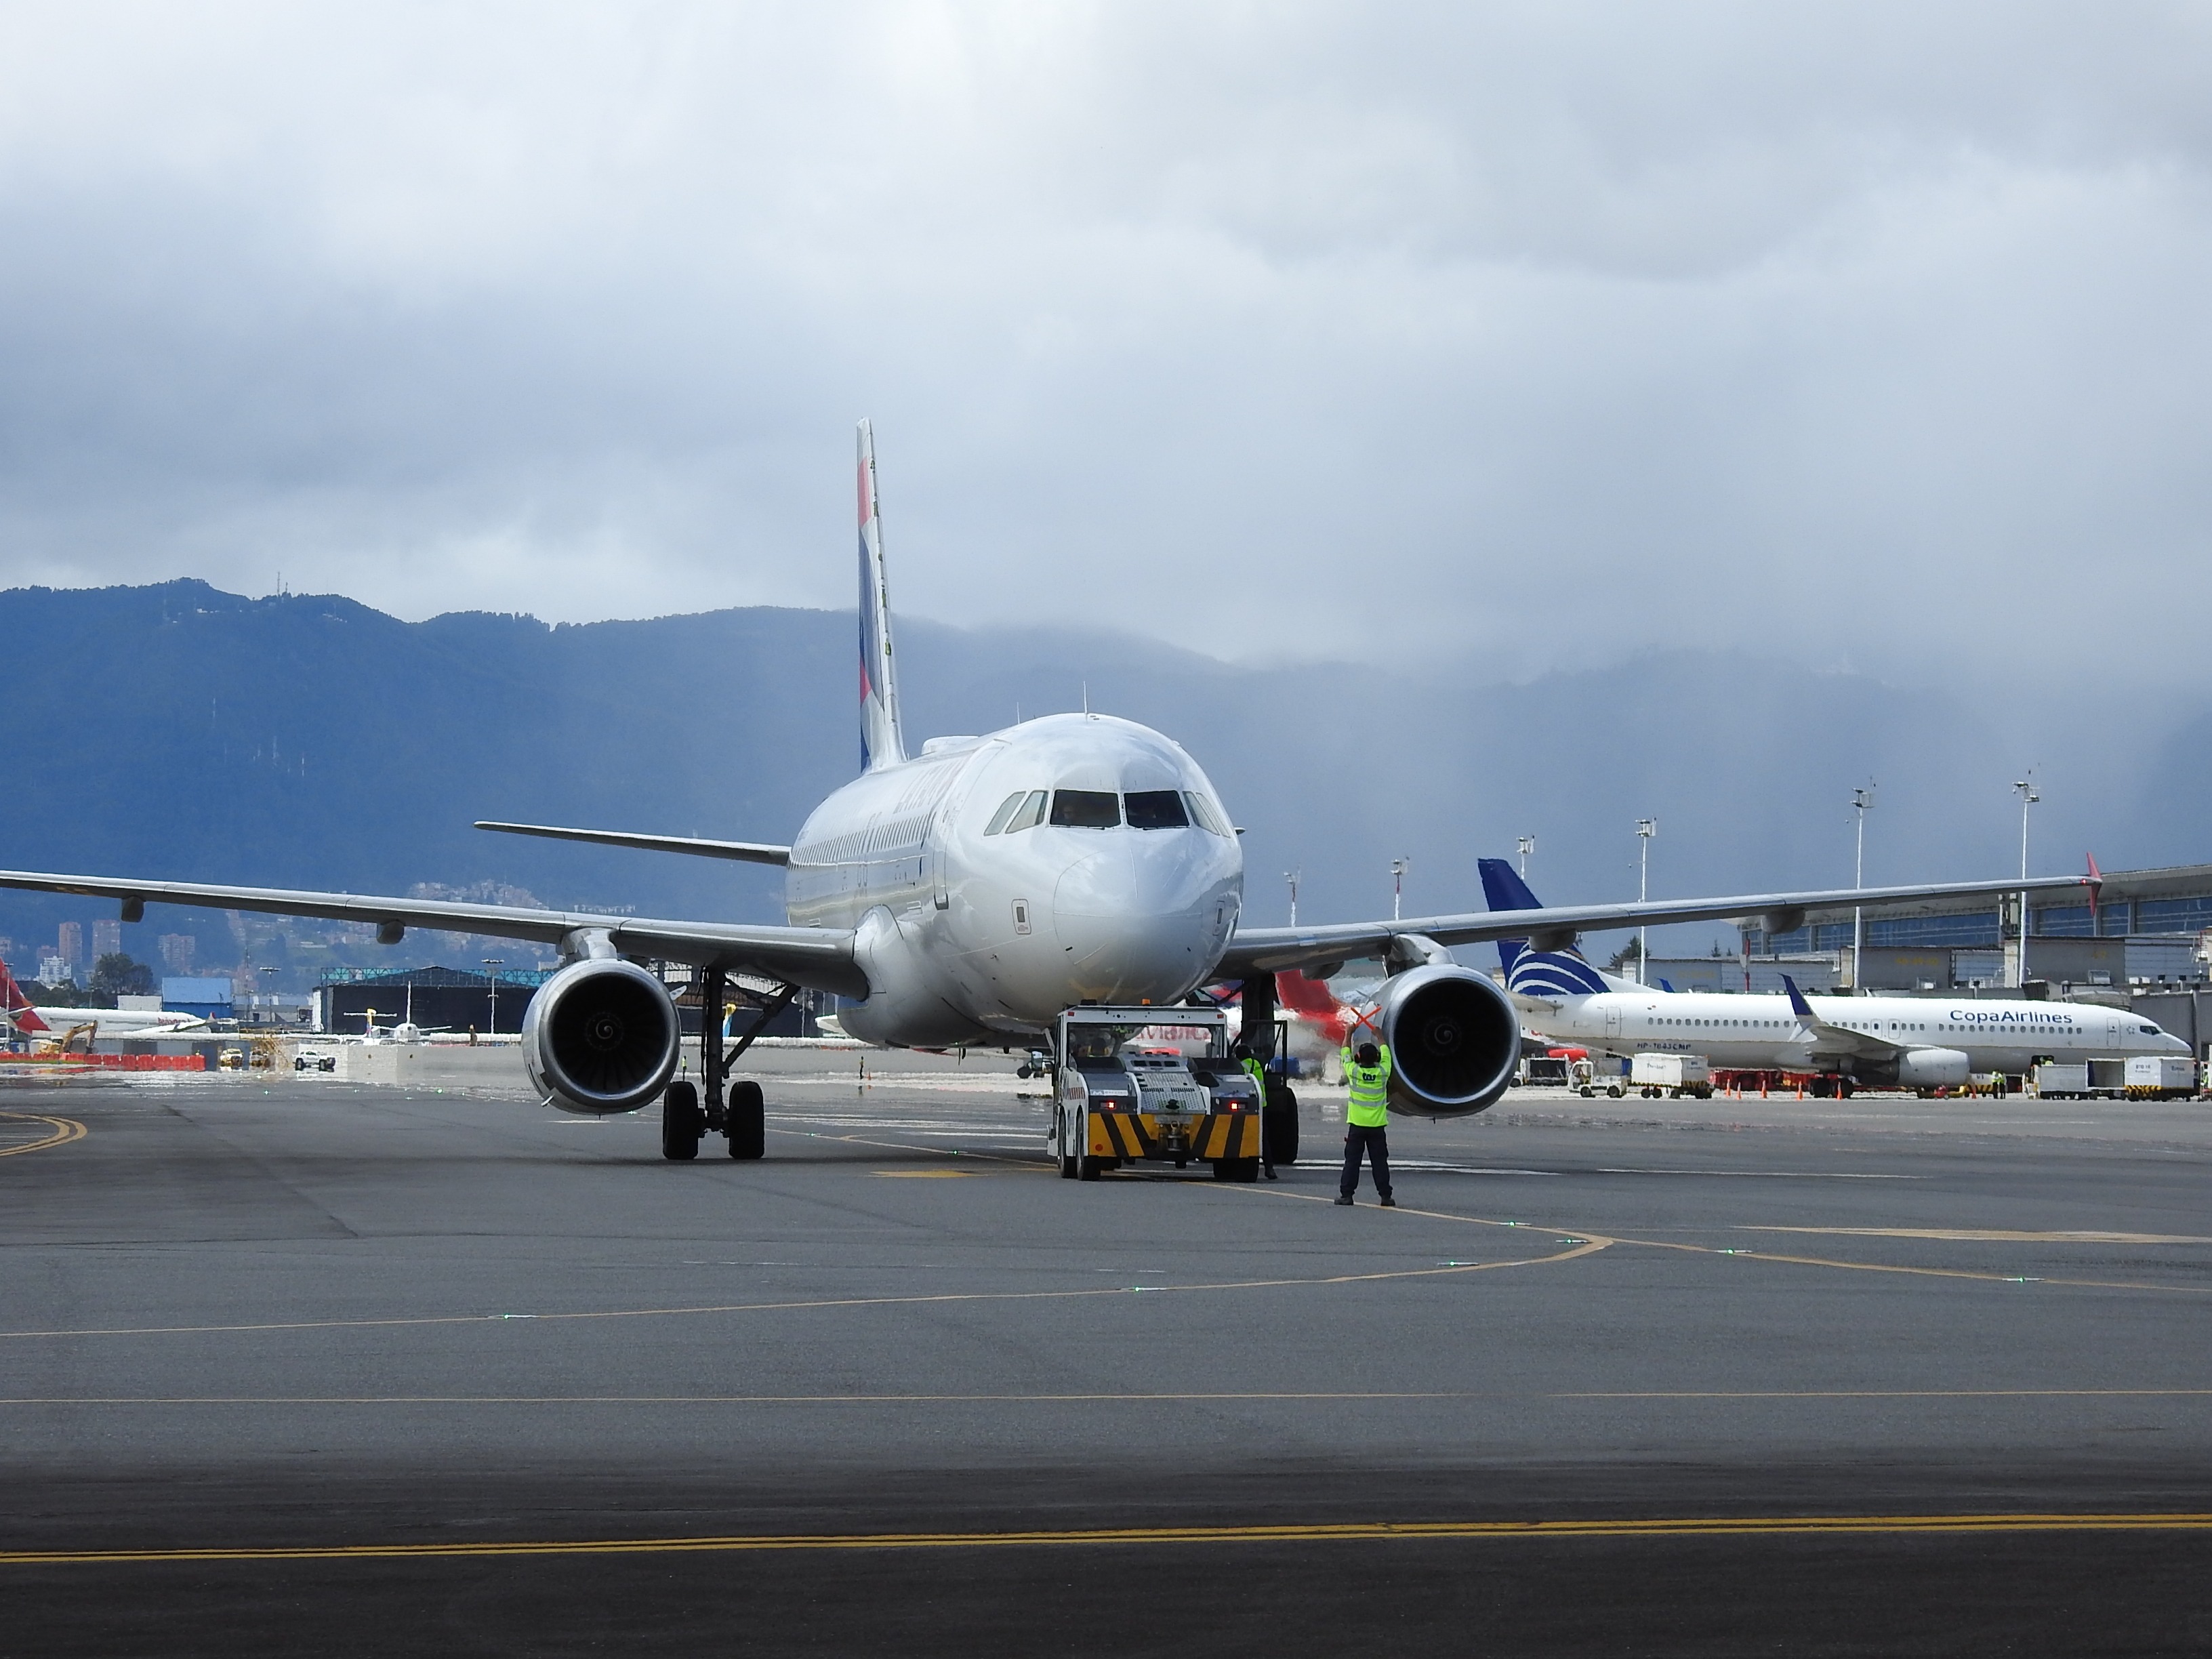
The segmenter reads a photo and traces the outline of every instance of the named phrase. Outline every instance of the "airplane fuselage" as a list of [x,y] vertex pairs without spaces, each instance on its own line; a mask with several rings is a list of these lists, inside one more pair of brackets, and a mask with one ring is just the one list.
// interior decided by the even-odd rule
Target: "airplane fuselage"
[[88,1024],[95,1025],[95,1037],[100,1039],[169,1031],[186,1031],[204,1026],[206,1022],[198,1017],[165,1012],[117,1010],[94,1007],[36,1006],[31,1011],[55,1032],[64,1031],[74,1026]]
[[850,928],[872,994],[840,1016],[847,1031],[870,1042],[935,1047],[1042,1033],[1062,1009],[1084,1001],[1171,1004],[1204,981],[1228,945],[1242,902],[1243,856],[1218,797],[1198,765],[1175,743],[1149,728],[1108,716],[1068,714],[1037,719],[982,738],[938,739],[919,757],[866,772],[826,799],[798,833],[787,865],[786,913],[792,926]]
[[[1718,1069],[1876,1070],[1814,1033],[1796,1016],[1786,996],[1650,991],[1621,991],[1559,1000],[1516,998],[1529,1030],[1625,1058],[1641,1051],[1704,1054]],[[1867,996],[1808,998],[1816,1017],[1831,1026],[1905,1048],[1963,1051],[1972,1071],[2019,1073],[2043,1057],[2063,1061],[2190,1052],[2188,1044],[2136,1014],[2098,1006],[2046,1001]]]

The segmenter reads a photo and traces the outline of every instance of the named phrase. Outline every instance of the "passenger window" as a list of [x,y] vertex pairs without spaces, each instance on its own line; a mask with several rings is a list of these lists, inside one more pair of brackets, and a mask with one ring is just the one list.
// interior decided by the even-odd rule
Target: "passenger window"
[[1173,789],[1130,793],[1124,796],[1124,807],[1127,823],[1133,829],[1151,830],[1188,826],[1190,821],[1180,795]]
[[992,817],[983,833],[987,836],[998,835],[1003,831],[1017,810],[1027,798],[1029,792],[1018,790],[1007,798]]
[[1048,793],[1042,790],[1030,792],[1004,827],[1004,834],[1012,834],[1035,826],[1042,820]]
[[1223,822],[1203,794],[1197,791],[1185,791],[1183,797],[1189,811],[1191,821],[1211,833],[1225,837],[1231,834],[1230,828]]
[[1054,792],[1048,823],[1055,827],[1108,828],[1118,826],[1121,823],[1119,795],[1109,792],[1060,789]]

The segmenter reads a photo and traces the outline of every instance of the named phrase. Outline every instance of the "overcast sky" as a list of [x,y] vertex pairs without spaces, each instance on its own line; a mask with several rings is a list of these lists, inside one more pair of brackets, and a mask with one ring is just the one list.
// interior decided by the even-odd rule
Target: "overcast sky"
[[2103,676],[2199,677],[2212,432],[2212,13],[2203,5],[1819,4],[569,6],[13,5],[0,11],[0,586],[206,579],[237,591],[337,590],[408,617],[476,607],[578,620],[746,604],[851,605],[853,420],[876,419],[896,605],[952,620],[1129,626],[1229,657],[1425,652],[1517,674],[1656,641],[1735,642],[1883,672],[1917,664],[1986,675],[2028,641],[2103,648]]

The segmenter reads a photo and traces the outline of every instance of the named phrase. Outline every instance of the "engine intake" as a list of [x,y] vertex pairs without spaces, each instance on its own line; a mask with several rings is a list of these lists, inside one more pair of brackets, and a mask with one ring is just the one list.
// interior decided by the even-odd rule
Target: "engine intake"
[[532,999],[524,1022],[521,1043],[526,1072],[540,1095],[567,1111],[594,1115],[632,1111],[659,1096],[678,1064],[681,1030],[676,1007],[666,988],[642,967],[617,958],[576,962],[551,976]]
[[1971,1058],[1966,1051],[1946,1048],[1929,1047],[1910,1050],[1899,1058],[1896,1079],[1900,1085],[1917,1088],[1957,1087],[1968,1082]]
[[1431,966],[1393,976],[1386,982],[1376,1024],[1392,1052],[1391,1106],[1401,1112],[1431,1117],[1451,1117],[1479,1112],[1504,1095],[1517,1067],[1520,1055],[1520,1019],[1504,992],[1485,975],[1455,966]]

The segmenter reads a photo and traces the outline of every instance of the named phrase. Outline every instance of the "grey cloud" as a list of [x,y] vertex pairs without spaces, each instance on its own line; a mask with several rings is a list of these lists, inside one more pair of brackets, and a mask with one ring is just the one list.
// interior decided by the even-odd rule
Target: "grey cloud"
[[749,603],[849,604],[849,421],[877,417],[902,605],[1030,627],[1073,610],[1231,656],[1416,653],[1524,672],[1653,640],[1733,640],[1873,668],[1942,659],[1985,674],[2038,629],[2130,659],[2136,679],[2197,676],[2185,611],[2154,601],[2202,564],[2207,515],[2208,27],[2195,8],[1711,6],[398,9],[353,15],[278,9],[52,10],[0,26],[0,581],[106,582],[191,573],[233,587],[328,586],[410,617],[469,605],[574,618]]

